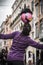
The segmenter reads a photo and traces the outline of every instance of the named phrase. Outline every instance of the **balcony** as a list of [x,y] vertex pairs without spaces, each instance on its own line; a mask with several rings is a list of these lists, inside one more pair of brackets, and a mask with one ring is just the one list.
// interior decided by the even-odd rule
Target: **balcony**
[[38,2],[39,4],[39,0],[35,0],[35,6]]
[[14,23],[15,21],[19,18],[20,14],[18,14],[18,15],[13,21],[10,25],[10,28]]
[[43,42],[43,33],[40,33],[39,36],[39,40]]
[[7,24],[8,20],[6,20],[5,24]]

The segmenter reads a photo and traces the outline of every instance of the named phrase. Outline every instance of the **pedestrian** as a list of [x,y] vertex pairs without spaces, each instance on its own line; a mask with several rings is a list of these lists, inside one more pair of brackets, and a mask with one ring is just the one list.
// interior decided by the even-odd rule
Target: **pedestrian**
[[5,49],[2,49],[1,52],[1,65],[5,65],[6,57],[5,56],[6,52],[5,54]]
[[26,8],[27,9],[22,10],[21,14],[19,15],[21,15],[21,19],[24,23],[23,29],[22,32],[16,31],[12,33],[8,34],[0,34],[0,39],[13,39],[13,42],[9,52],[7,56],[8,64],[9,65],[24,65],[24,57],[25,49],[29,46],[31,46],[39,49],[43,49],[43,44],[38,44],[40,43],[36,42],[29,37],[30,31],[31,31],[31,27],[30,23],[32,19],[32,11],[30,9]]
[[0,60],[1,58],[1,50],[0,52]]
[[5,58],[5,64],[7,65],[7,59],[8,49],[9,48],[5,47],[5,56],[6,60]]

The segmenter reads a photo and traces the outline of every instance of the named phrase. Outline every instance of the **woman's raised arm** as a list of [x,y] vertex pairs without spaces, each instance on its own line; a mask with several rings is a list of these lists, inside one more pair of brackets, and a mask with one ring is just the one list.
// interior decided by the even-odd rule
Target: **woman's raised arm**
[[34,47],[38,49],[43,49],[43,44],[41,44],[31,39],[28,40],[28,45]]
[[14,37],[17,33],[17,31],[9,34],[0,34],[0,39],[13,39]]

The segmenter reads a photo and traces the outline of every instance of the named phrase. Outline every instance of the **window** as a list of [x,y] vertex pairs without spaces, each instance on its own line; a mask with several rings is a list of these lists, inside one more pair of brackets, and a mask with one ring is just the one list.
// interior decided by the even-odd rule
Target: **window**
[[2,46],[3,39],[2,41],[0,38],[0,46]]
[[34,32],[32,32],[32,37],[34,40]]
[[2,45],[2,43],[0,43],[0,48]]
[[27,58],[31,58],[31,51],[29,51],[28,54],[29,57]]
[[35,26],[36,28],[36,38],[40,37],[39,36],[39,31],[38,24],[37,22]]
[[21,23],[21,27],[23,27],[23,23]]
[[21,25],[22,27],[22,22]]
[[32,28],[34,28],[34,20],[32,20]]
[[39,1],[40,0],[35,0],[35,3],[38,3]]
[[15,30],[16,32],[16,27]]
[[[38,16],[39,12],[39,8],[40,6],[40,14],[43,14],[43,0],[40,0],[40,3],[38,3],[34,6],[36,6],[36,16]],[[39,4],[40,4],[41,5],[39,5]]]
[[42,15],[43,13],[43,0],[40,0],[40,7],[41,9],[40,8]]
[[43,17],[40,21],[40,33],[39,37],[41,42],[43,42]]
[[41,19],[40,24],[40,33],[43,33],[43,19]]
[[32,11],[34,11],[34,1],[32,1],[31,8],[32,6]]
[[20,28],[22,31],[23,26],[22,22]]
[[6,31],[8,31],[8,27],[6,27]]
[[36,7],[36,16],[40,15],[39,14],[39,4],[37,2]]
[[26,8],[26,4],[24,4],[24,10]]
[[6,41],[4,41],[4,45],[6,45]]

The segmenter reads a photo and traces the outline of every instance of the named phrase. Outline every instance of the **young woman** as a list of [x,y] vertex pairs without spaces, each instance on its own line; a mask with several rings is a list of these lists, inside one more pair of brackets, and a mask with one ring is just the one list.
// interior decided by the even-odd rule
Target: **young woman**
[[24,57],[25,49],[29,46],[31,46],[39,49],[43,49],[43,44],[40,44],[36,42],[29,37],[29,34],[31,30],[31,25],[28,23],[31,22],[32,18],[32,13],[30,9],[27,8],[25,9],[21,12],[21,19],[24,23],[23,29],[22,32],[16,31],[10,34],[0,34],[0,39],[13,39],[13,42],[9,52],[7,56],[8,64],[9,65],[24,65]]

